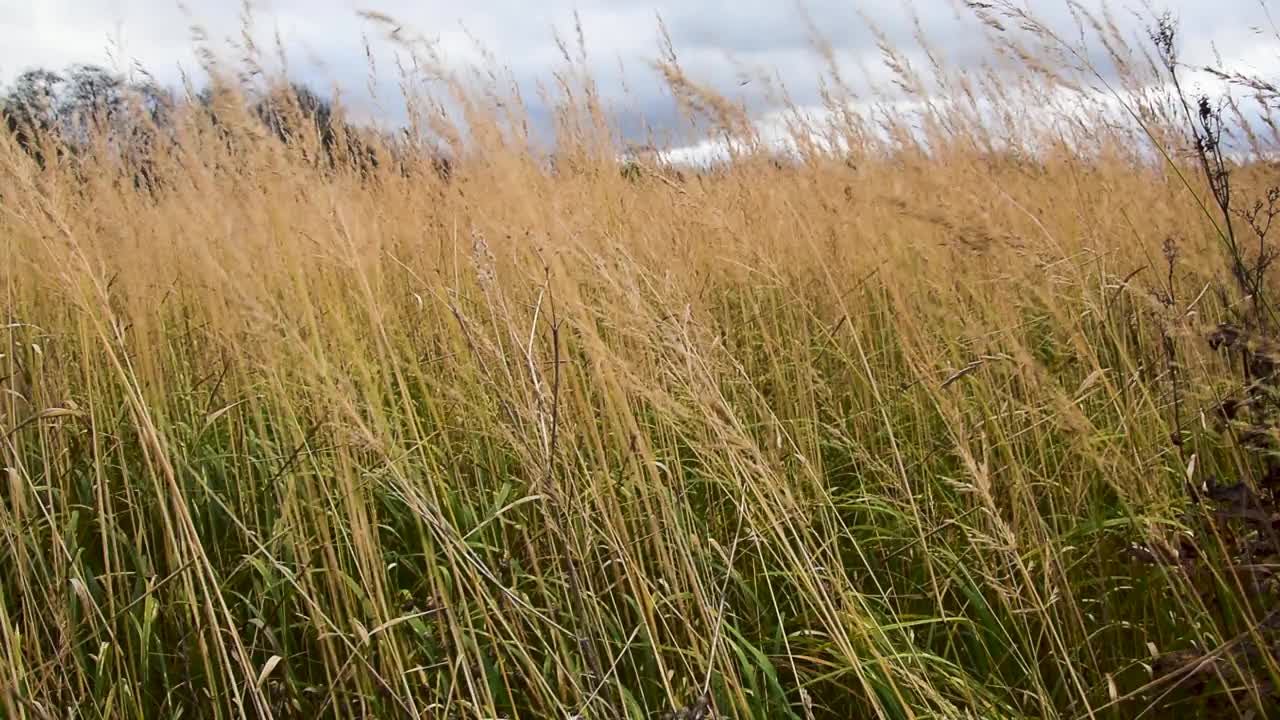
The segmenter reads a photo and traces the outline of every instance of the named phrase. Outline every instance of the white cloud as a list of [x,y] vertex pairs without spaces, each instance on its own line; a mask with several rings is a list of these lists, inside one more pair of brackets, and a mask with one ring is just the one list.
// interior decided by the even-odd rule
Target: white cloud
[[[555,28],[572,44],[574,7],[580,11],[592,71],[608,97],[658,124],[674,124],[671,102],[645,62],[659,54],[657,15],[663,16],[682,63],[691,76],[746,101],[759,117],[772,110],[754,85],[738,88],[740,66],[774,71],[799,105],[816,103],[821,62],[809,46],[808,28],[793,3],[782,0],[571,0],[483,0],[454,6],[410,0],[266,0],[255,3],[255,39],[270,53],[277,31],[289,53],[291,74],[322,89],[337,83],[355,109],[374,112],[365,90],[369,73],[362,35],[367,32],[373,45],[381,112],[396,120],[395,46],[380,37],[380,29],[358,18],[359,9],[382,12],[402,23],[406,30],[437,40],[448,61],[461,64],[481,59],[473,39],[478,41],[518,79],[527,102],[538,102],[534,84],[562,65],[552,34]],[[122,70],[136,61],[164,82],[177,82],[180,68],[196,70],[190,27],[199,23],[219,46],[239,39],[241,3],[228,0],[186,0],[189,13],[173,0],[0,0],[0,84],[31,66],[59,68],[73,62],[109,63],[114,44],[115,66]],[[1211,61],[1215,43],[1227,61],[1265,70],[1278,68],[1275,39],[1255,34],[1250,27],[1267,22],[1258,0],[1165,0],[1182,19],[1185,59],[1196,64]],[[881,73],[873,34],[865,27],[858,10],[876,22],[892,42],[911,46],[913,26],[901,0],[806,0],[808,15],[833,47],[846,72],[856,78],[860,64]],[[952,63],[974,64],[985,50],[982,37],[957,0],[918,0],[913,4],[930,39]],[[1035,0],[1035,11],[1064,29],[1071,19],[1062,0]],[[1114,16],[1138,38],[1141,25],[1117,5]],[[625,67],[630,96],[621,95],[619,62]]]

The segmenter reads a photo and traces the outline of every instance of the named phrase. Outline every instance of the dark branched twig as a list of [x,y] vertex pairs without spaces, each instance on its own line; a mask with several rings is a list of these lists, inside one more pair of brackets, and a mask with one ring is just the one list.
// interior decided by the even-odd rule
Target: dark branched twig
[[[1239,214],[1234,207],[1235,197],[1230,163],[1224,145],[1227,129],[1223,111],[1225,101],[1216,103],[1204,94],[1192,101],[1183,87],[1180,71],[1183,66],[1179,58],[1177,24],[1171,13],[1166,12],[1158,17],[1149,34],[1160,62],[1167,74],[1190,134],[1195,158],[1209,187],[1211,198],[1219,213],[1221,225],[1217,228],[1227,250],[1230,273],[1238,289],[1250,302],[1253,311],[1247,321],[1255,328],[1273,330],[1279,325],[1266,293],[1266,275],[1275,255],[1267,246],[1265,231],[1259,237],[1258,256],[1250,260],[1240,242],[1234,220]],[[1246,218],[1246,222],[1256,230],[1264,226]],[[1254,211],[1254,220],[1258,219],[1259,210]]]

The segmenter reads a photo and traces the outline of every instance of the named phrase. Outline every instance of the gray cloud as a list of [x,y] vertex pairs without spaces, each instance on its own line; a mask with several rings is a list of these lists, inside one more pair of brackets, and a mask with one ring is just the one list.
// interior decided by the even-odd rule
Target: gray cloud
[[[687,74],[742,100],[757,114],[769,110],[756,85],[738,87],[741,67],[774,72],[798,104],[816,101],[821,61],[811,48],[810,33],[797,4],[786,0],[576,0],[481,0],[463,8],[410,0],[273,0],[257,4],[253,37],[269,52],[277,32],[288,51],[291,75],[322,89],[336,83],[356,110],[395,122],[404,116],[396,101],[395,46],[380,37],[381,29],[358,18],[357,10],[374,10],[395,18],[405,29],[436,40],[447,60],[460,65],[480,59],[473,37],[515,76],[537,122],[549,123],[548,111],[534,88],[564,66],[552,31],[574,43],[573,12],[576,7],[584,30],[591,69],[607,99],[621,110],[627,135],[638,135],[645,124],[668,128],[676,123],[671,99],[647,63],[659,54],[658,15],[662,17]],[[164,82],[177,82],[181,68],[195,71],[191,26],[200,24],[229,60],[235,57],[223,41],[240,39],[240,3],[188,1],[189,13],[173,0],[0,0],[0,83],[31,66],[58,67],[77,61],[107,63],[112,55],[121,69],[136,61]],[[1181,17],[1188,60],[1209,62],[1214,43],[1227,57],[1259,69],[1277,67],[1276,48],[1250,30],[1266,20],[1257,0],[1167,0],[1166,5]],[[860,64],[879,72],[878,50],[863,17],[870,17],[894,45],[912,47],[914,29],[907,6],[899,0],[805,0],[807,15],[833,48],[847,73],[856,78]],[[931,42],[952,63],[971,66],[987,51],[981,32],[954,0],[917,0],[914,7]],[[1037,0],[1036,12],[1057,26],[1068,27],[1071,19],[1063,1]],[[376,101],[365,91],[370,70],[361,34],[367,34],[374,50]],[[1115,16],[1132,33],[1141,28],[1128,12],[1116,7]]]

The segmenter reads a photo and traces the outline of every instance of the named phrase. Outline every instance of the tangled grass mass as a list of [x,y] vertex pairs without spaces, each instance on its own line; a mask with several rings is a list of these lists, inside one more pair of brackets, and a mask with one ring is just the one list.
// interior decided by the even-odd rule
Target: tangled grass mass
[[[1280,702],[1280,527],[1272,222],[1280,207],[1269,84],[1222,70],[1230,95],[1197,98],[1177,57],[1175,26],[1160,19],[1145,46],[1123,36],[1103,16],[1079,15],[1082,31],[1048,28],[1010,3],[969,3],[992,52],[981,70],[884,46],[888,83],[856,94],[820,41],[814,56],[829,61],[822,112],[790,110],[782,143],[765,135],[740,104],[688,77],[669,45],[655,64],[677,104],[724,156],[684,165],[659,152],[622,154],[612,112],[571,47],[554,91],[554,143],[536,140],[503,78],[450,70],[424,50],[403,77],[412,126],[397,135],[368,131],[292,91],[210,71],[210,86],[156,110],[130,97],[68,129],[13,115],[0,138],[0,714],[10,719],[95,718],[1094,718],[1271,716]],[[430,73],[438,97],[419,92],[413,72]]]

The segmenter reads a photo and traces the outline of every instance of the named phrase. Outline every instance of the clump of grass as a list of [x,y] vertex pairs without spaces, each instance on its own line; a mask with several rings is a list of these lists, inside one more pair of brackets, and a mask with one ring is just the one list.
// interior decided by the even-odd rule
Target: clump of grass
[[[1165,67],[1124,65],[1100,100],[1082,54],[1014,8],[978,7],[997,54],[986,72],[953,70],[931,54],[930,79],[886,43],[897,99],[931,99],[922,109],[860,113],[831,53],[827,119],[797,121],[783,162],[733,104],[684,74],[668,41],[659,69],[685,108],[730,141],[732,163],[678,172],[657,156],[618,161],[600,96],[563,81],[554,150],[542,151],[523,129],[519,99],[463,80],[397,33],[463,112],[464,123],[419,97],[406,69],[414,128],[396,142],[280,98],[265,130],[246,87],[224,82],[202,102],[181,103],[141,157],[104,126],[81,151],[34,155],[14,134],[0,135],[0,276],[4,290],[0,535],[0,699],[7,717],[763,717],[1123,717],[1209,705],[1211,688],[1235,711],[1266,711],[1274,689],[1272,556],[1259,549],[1275,526],[1249,483],[1269,460],[1207,420],[1233,390],[1258,435],[1268,435],[1265,382],[1240,395],[1237,370],[1203,338],[1208,329],[1255,314],[1267,273],[1222,273],[1222,229],[1198,198],[1222,188],[1174,145],[1186,135],[1176,98],[1158,91]],[[1106,18],[1081,18],[1116,63],[1132,56]],[[1266,193],[1268,165],[1233,166],[1234,192]],[[1256,361],[1269,337],[1256,322],[1231,338]],[[1195,487],[1228,511],[1203,511]]]

